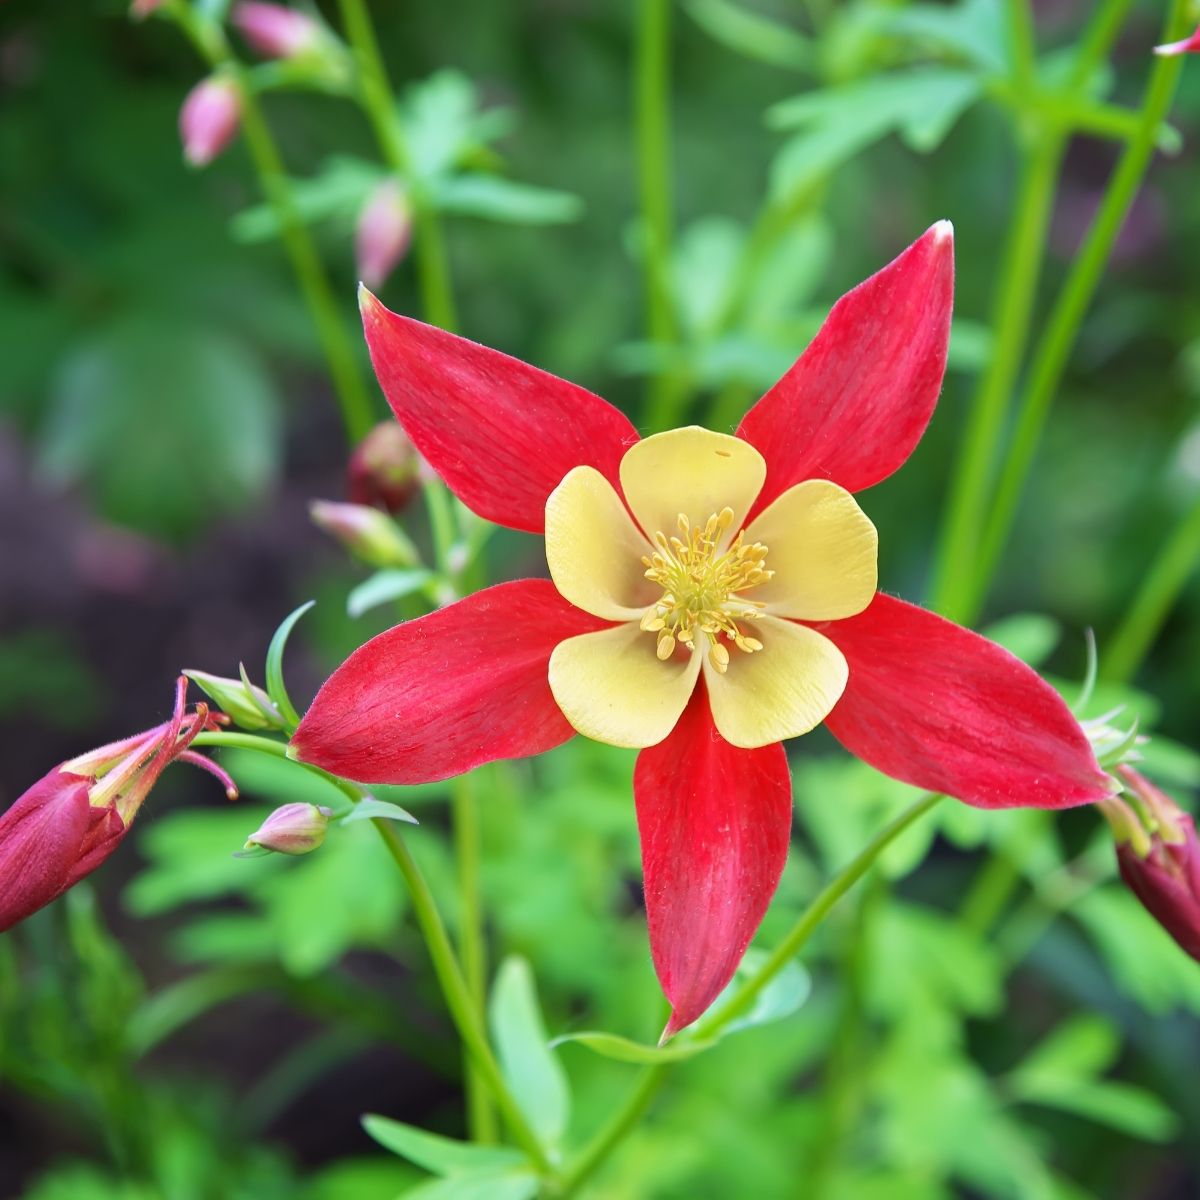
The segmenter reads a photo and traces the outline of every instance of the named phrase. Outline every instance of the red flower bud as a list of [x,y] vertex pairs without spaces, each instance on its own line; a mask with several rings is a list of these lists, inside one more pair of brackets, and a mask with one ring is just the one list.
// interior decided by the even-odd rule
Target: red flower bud
[[412,226],[411,208],[403,188],[393,180],[386,180],[374,189],[360,213],[356,231],[356,260],[359,277],[369,288],[376,289],[385,281],[406,253],[411,240]]
[[221,778],[231,799],[238,795],[235,784],[218,766],[187,748],[198,733],[225,724],[225,719],[200,703],[193,713],[185,713],[186,678],[177,683],[175,709],[171,720],[146,732],[99,748],[55,768],[20,796],[0,818],[0,932],[5,931],[61,895],[106,860],[121,841],[157,778],[170,762],[178,758],[203,767]]
[[323,37],[321,27],[309,15],[275,4],[248,0],[235,6],[231,21],[239,30],[246,41],[257,53],[268,58],[289,58],[315,50],[320,46]]
[[324,840],[331,813],[329,808],[305,802],[292,802],[276,809],[269,815],[259,829],[250,835],[245,844],[245,850],[259,849],[290,855],[304,855],[320,847]]
[[[1117,836],[1117,859],[1122,879],[1151,915],[1191,957],[1200,962],[1200,846],[1192,816],[1179,808],[1172,799],[1134,770],[1125,765],[1118,770],[1138,808],[1137,814],[1122,800],[1101,802]],[[1125,812],[1110,811],[1117,804]]]
[[352,503],[380,508],[389,513],[396,513],[403,509],[413,497],[420,481],[421,460],[415,448],[399,424],[394,421],[386,421],[376,426],[359,444],[350,458],[347,473],[347,496]]
[[240,100],[236,86],[229,80],[216,75],[203,80],[193,88],[186,98],[180,112],[179,125],[186,160],[193,166],[207,165],[226,147],[236,134],[240,118]]

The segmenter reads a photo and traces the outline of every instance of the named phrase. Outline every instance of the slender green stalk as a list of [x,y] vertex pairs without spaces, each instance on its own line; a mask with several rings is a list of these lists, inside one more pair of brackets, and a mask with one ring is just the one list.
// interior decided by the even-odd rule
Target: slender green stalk
[[1015,77],[1018,83],[1027,83],[1032,79],[1036,57],[1035,31],[1029,0],[1005,0],[1005,20]]
[[980,936],[985,936],[999,918],[1020,880],[1019,873],[1009,857],[993,851],[976,875],[959,910],[959,920],[965,928]]
[[[634,0],[636,14],[634,60],[634,114],[639,202],[641,218],[647,334],[659,346],[672,346],[678,338],[670,287],[672,228],[670,109],[670,80],[671,0]],[[675,424],[684,395],[679,380],[668,371],[654,374],[649,384],[647,417],[649,427],[656,430]]]
[[1162,547],[1142,581],[1140,588],[1116,631],[1109,640],[1100,663],[1100,679],[1110,682],[1123,682],[1131,678],[1145,657],[1163,624],[1200,559],[1200,497],[1198,497]]
[[423,311],[427,320],[447,330],[454,330],[458,323],[443,232],[439,216],[423,183],[413,171],[397,107],[371,19],[364,0],[338,0],[347,38],[358,60],[360,71],[360,94],[363,106],[389,168],[405,179],[410,189],[414,215],[414,244]]
[[971,406],[962,447],[956,459],[940,537],[932,593],[932,607],[952,619],[962,619],[973,576],[974,557],[986,514],[996,447],[1002,436],[1009,403],[1026,347],[1046,245],[1048,227],[1063,150],[1062,137],[1042,134],[1027,156],[1003,261],[1004,265],[996,293],[992,326],[996,336],[992,354]]
[[[958,619],[970,622],[976,617],[1007,540],[1051,405],[1084,316],[1093,297],[1118,234],[1152,156],[1158,129],[1169,111],[1182,63],[1178,57],[1156,58],[1142,105],[1140,127],[1121,157],[1084,244],[1052,310],[1032,362],[1028,383],[1019,410],[1011,447],[1003,465],[984,532],[970,591],[963,599]],[[1162,38],[1169,41],[1184,35],[1187,23],[1188,0],[1173,0]]]
[[281,155],[245,71],[232,53],[219,27],[199,16],[188,4],[175,4],[169,9],[200,54],[237,86],[240,100],[241,126],[262,190],[279,223],[283,244],[312,316],[332,378],[348,440],[355,445],[371,428],[375,419],[356,353],[342,322],[339,309],[314,242],[299,216]]

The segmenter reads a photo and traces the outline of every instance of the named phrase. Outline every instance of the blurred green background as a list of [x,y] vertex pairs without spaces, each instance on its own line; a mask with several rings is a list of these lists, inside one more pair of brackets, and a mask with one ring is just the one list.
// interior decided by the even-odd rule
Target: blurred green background
[[[179,668],[256,672],[273,627],[301,599],[319,599],[290,650],[289,679],[297,700],[395,612],[346,617],[345,594],[365,576],[307,521],[310,497],[341,498],[347,448],[313,325],[276,239],[242,140],[202,172],[184,168],[176,125],[180,101],[204,70],[168,21],[128,22],[123,4],[7,2],[0,21],[0,807],[60,760],[164,718]],[[958,285],[952,361],[938,415],[907,468],[863,498],[881,533],[881,586],[923,600],[971,388],[989,353],[991,304],[1013,203],[1023,118],[979,80],[1004,67],[1000,5],[687,0],[672,13],[676,346],[646,340],[632,119],[632,1],[372,5],[392,79],[447,179],[444,219],[462,332],[599,391],[649,430],[646,373],[667,372],[686,398],[686,417],[724,428],[793,361],[834,299],[942,217],[956,224]],[[1110,880],[1112,855],[1092,814],[981,814],[947,806],[840,909],[805,959],[813,989],[801,1012],[684,1065],[595,1187],[595,1196],[918,1199],[967,1196],[1180,1200],[1200,1194],[1200,973]],[[461,1136],[457,1050],[388,860],[359,825],[301,864],[230,859],[266,805],[297,797],[301,779],[228,755],[249,801],[229,809],[209,780],[171,771],[122,851],[95,880],[0,943],[0,1195],[55,1200],[394,1196],[423,1176],[374,1148],[357,1121],[368,1110]],[[1199,70],[1186,68],[1169,135],[1140,192],[1075,350],[981,624],[1071,687],[1083,674],[1085,626],[1106,646],[1163,542],[1200,496]],[[484,770],[485,901],[494,958],[515,951],[532,961],[549,1031],[601,1028],[652,1041],[661,1015],[645,942],[627,754],[574,743],[541,761]],[[367,121],[343,98],[284,87],[262,97],[364,368],[354,301],[353,221],[379,160]],[[815,735],[796,747],[796,850],[760,943],[770,947],[820,883],[908,798]],[[1104,689],[1093,710],[1125,702],[1163,739],[1153,762],[1185,802],[1200,779],[1195,711],[1200,592],[1191,579],[1131,688]],[[1053,215],[1035,332],[1092,217],[1120,146],[1078,135],[1068,149]],[[1136,109],[1166,5],[1147,0],[1133,9],[1095,94]],[[604,1121],[634,1069],[567,1046],[574,1144]],[[424,824],[412,844],[452,907],[444,788],[404,793]],[[1092,4],[1050,0],[1033,5],[1046,78],[1059,71]],[[494,580],[545,570],[536,541],[499,533],[487,548]],[[421,312],[411,261],[380,292],[395,310]],[[405,519],[417,541],[427,540],[419,503]]]

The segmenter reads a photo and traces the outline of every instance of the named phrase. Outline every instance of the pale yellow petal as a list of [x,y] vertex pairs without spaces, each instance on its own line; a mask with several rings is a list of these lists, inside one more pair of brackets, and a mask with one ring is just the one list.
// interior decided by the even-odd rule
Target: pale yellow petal
[[612,485],[593,467],[579,466],[570,471],[547,500],[545,532],[547,560],[552,578],[560,594],[572,604],[603,619],[624,621],[637,620],[646,607],[655,601],[662,591],[645,579],[642,557],[651,554],[653,549],[639,531]]
[[579,732],[596,740],[622,747],[641,748],[659,743],[670,733],[687,704],[700,671],[700,654],[679,655],[664,663],[657,658],[655,635],[640,630],[637,624],[624,624],[615,628],[569,638],[555,648],[549,662],[549,682],[556,701],[571,725]]
[[789,488],[752,521],[745,534],[746,543],[761,542],[768,547],[765,566],[774,572],[773,578],[746,594],[748,599],[765,603],[767,612],[781,616],[809,620],[835,620],[855,615],[867,608],[877,588],[877,532],[849,492],[827,480],[810,480]]
[[751,635],[762,642],[763,649],[750,654],[731,649],[727,672],[719,674],[705,656],[704,671],[714,721],[720,734],[736,747],[755,748],[808,732],[826,718],[840,697],[848,679],[848,664],[839,649],[827,638],[813,629],[766,615],[745,625]]
[[685,514],[693,526],[703,526],[710,516],[728,507],[733,510],[733,520],[728,529],[726,541],[737,532],[765,480],[766,465],[756,448],[738,438],[692,426],[657,434],[632,445],[620,463],[620,481],[630,508],[650,538],[660,531],[669,536],[678,536],[678,515]]

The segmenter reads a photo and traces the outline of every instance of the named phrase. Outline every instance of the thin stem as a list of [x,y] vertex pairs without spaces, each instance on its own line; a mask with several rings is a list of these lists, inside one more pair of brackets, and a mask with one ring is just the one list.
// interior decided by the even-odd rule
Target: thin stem
[[1015,79],[1020,83],[1027,83],[1032,79],[1036,57],[1035,30],[1028,0],[1006,0],[1005,7],[1006,28],[1013,61]]
[[428,884],[393,822],[375,818],[374,823],[405,879],[417,918],[448,1008],[468,1053],[477,1066],[514,1138],[541,1172],[552,1175],[553,1170],[544,1150],[506,1085],[478,1017],[473,999]]
[[[1119,231],[1151,159],[1159,126],[1168,114],[1181,67],[1179,57],[1157,57],[1142,104],[1140,129],[1124,151],[1081,251],[1073,263],[1035,353],[1009,453],[1003,465],[983,537],[971,591],[959,610],[959,619],[969,623],[976,617],[1008,537],[1050,408],[1084,316],[1097,287]],[[1162,38],[1167,42],[1186,33],[1188,0],[1173,0]]]
[[359,62],[361,101],[389,168],[405,179],[410,189],[414,215],[414,244],[423,311],[427,320],[447,330],[455,329],[458,323],[444,238],[439,216],[422,181],[417,175],[409,155],[398,110],[370,16],[364,0],[338,0],[347,38]]
[[1008,856],[993,851],[976,875],[959,910],[959,920],[964,927],[980,937],[985,936],[999,918],[1020,880],[1020,874]]
[[[650,340],[662,346],[673,345],[678,337],[670,289],[672,214],[670,155],[670,56],[671,0],[634,0],[636,12],[634,59],[634,114],[639,200],[641,220],[647,331]],[[648,423],[651,430],[673,425],[683,394],[679,381],[668,372],[652,375],[648,393]]]
[[1144,659],[1167,617],[1200,559],[1200,497],[1198,497],[1161,548],[1117,630],[1109,640],[1100,664],[1100,678],[1109,682],[1124,682],[1131,678]]
[[996,292],[992,325],[995,340],[991,358],[972,402],[961,451],[957,456],[940,537],[932,594],[932,607],[952,619],[961,619],[971,587],[975,552],[987,509],[995,449],[1001,438],[1011,396],[1025,351],[1046,245],[1048,227],[1063,150],[1062,137],[1043,134],[1027,156],[1003,261],[1004,267]]

